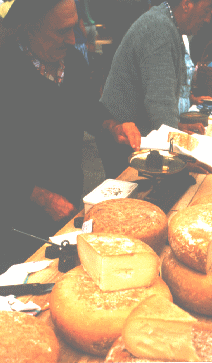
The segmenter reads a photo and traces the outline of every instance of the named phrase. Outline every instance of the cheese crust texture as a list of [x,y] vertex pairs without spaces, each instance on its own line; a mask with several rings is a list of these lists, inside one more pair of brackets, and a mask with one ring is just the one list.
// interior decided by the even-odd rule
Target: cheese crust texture
[[95,205],[85,214],[84,221],[93,220],[93,232],[96,233],[102,232],[107,233],[120,234],[139,239],[149,245],[158,254],[160,254],[166,242],[168,233],[168,221],[164,212],[158,207],[151,203],[145,201],[129,198],[124,199],[120,199],[104,201]]
[[[204,323],[198,322],[193,324],[192,333],[191,331],[193,345],[195,348],[198,358],[202,362],[212,362],[212,346],[211,342],[212,338],[212,323]],[[105,363],[115,363],[119,362],[123,363],[125,362],[130,363],[153,362],[164,362],[164,360],[154,359],[148,359],[143,357],[141,358],[136,357],[129,352],[126,347],[121,335],[113,344],[106,357]]]
[[169,223],[168,236],[169,243],[177,258],[187,266],[197,271],[204,273],[208,273],[212,265],[212,248],[211,244],[212,240],[212,204],[201,204],[188,207],[176,213]]
[[3,363],[17,363],[26,362],[30,363],[34,362],[39,363],[57,363],[59,356],[59,345],[56,337],[52,329],[43,322],[35,317],[26,314],[26,313],[6,311],[0,311],[0,361]]
[[85,270],[102,291],[114,291],[139,287],[147,287],[151,285],[159,275],[160,261],[158,255],[154,252],[152,248],[140,240],[122,235],[107,234],[101,233],[92,233],[88,234],[82,234],[78,235],[77,243],[79,259]]
[[[115,363],[119,362],[124,363],[133,363],[150,362],[150,360],[143,358],[139,358],[134,356],[127,350],[122,337],[121,335],[113,344],[107,355],[105,359],[105,363]],[[151,362],[154,362],[154,360],[151,360]],[[159,360],[156,361],[159,362]]]
[[163,280],[167,283],[173,296],[174,302],[184,308],[190,311],[205,315],[212,316],[212,273],[207,274],[207,275],[196,271],[186,266],[178,261],[170,247],[165,252],[163,259],[161,268],[162,276]]
[[199,204],[207,204],[212,203],[212,195],[211,193],[207,193],[191,202],[189,206],[191,206]]
[[135,308],[125,321],[122,335],[126,347],[130,353],[139,358],[144,358],[156,360],[157,359],[164,361],[199,361],[192,339],[192,331],[193,325],[197,320],[176,305],[164,298],[157,299],[159,297],[153,295],[145,300]]
[[147,288],[137,288],[103,293],[84,270],[82,266],[78,266],[64,275],[60,281],[55,284],[50,296],[50,310],[53,322],[62,336],[76,348],[93,355],[105,356],[113,343],[121,334],[124,321],[132,310],[144,299],[148,296],[155,294],[164,296],[172,301],[172,297],[167,286],[159,276],[152,286]]

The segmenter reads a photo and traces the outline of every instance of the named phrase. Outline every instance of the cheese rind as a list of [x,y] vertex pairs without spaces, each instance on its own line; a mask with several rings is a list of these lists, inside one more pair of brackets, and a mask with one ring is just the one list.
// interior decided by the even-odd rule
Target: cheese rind
[[[196,350],[196,352],[201,362],[212,362],[212,347],[211,343],[212,335],[212,323],[204,323],[197,321],[199,322],[194,323],[192,331],[192,338],[193,344]],[[138,358],[134,356],[127,350],[121,335],[113,344],[106,357],[104,361],[106,363],[115,363],[120,362],[124,363],[124,362],[128,363],[155,362],[164,362],[164,360],[156,360],[144,358]]]
[[60,349],[58,340],[53,330],[46,321],[42,321],[38,318],[27,314],[25,312],[9,311],[0,311],[0,362],[3,363],[52,363],[57,363],[59,358],[59,353]]
[[129,324],[125,333],[125,344],[130,353],[138,357],[144,357],[148,359],[158,359],[164,361],[181,361],[183,362],[188,361],[193,362],[199,361],[199,359],[192,344],[192,324],[173,321],[171,322],[167,321],[150,319],[147,321],[138,319],[136,322],[132,322]]
[[122,290],[111,292],[104,292],[98,287],[84,270],[82,266],[78,266],[65,274],[55,285],[50,295],[50,309],[52,320],[57,328],[57,332],[70,344],[79,349],[90,354],[96,355],[105,356],[113,343],[121,334],[124,321],[130,313],[142,300],[151,295],[156,294],[158,297],[163,296],[172,301],[172,296],[167,286],[159,276],[151,287]]
[[146,299],[136,308],[132,312],[126,320],[123,329],[123,337],[125,345],[129,352],[138,358],[157,359],[164,361],[200,361],[192,342],[192,331],[193,325],[197,320],[174,304],[163,298],[160,299],[155,295]]
[[205,204],[212,203],[212,194],[210,193],[206,193],[208,194],[205,194],[198,198],[193,200],[189,205],[189,206],[193,206],[199,204]]
[[166,214],[157,206],[151,203],[141,200],[129,198],[120,198],[115,200],[113,199],[101,202],[96,204],[85,214],[84,221],[92,220],[92,228],[93,233],[108,233],[121,234],[130,237],[139,239],[149,245],[159,256],[161,253],[167,240],[168,228],[168,220]]
[[129,238],[126,236],[102,233],[92,234],[80,234],[77,241],[79,258],[85,270],[102,291],[115,291],[125,289],[140,287],[148,287],[153,283],[159,274],[160,260],[156,253],[153,250],[153,249],[138,239]]
[[191,268],[202,273],[209,273],[212,265],[212,203],[200,204],[191,206],[179,211],[174,215],[169,224],[168,237],[170,246],[174,252],[179,261]]
[[212,273],[206,274],[200,273],[186,266],[178,260],[173,252],[169,246],[164,255],[161,268],[162,277],[169,287],[173,296],[175,303],[188,310],[196,313],[205,315],[212,316]]

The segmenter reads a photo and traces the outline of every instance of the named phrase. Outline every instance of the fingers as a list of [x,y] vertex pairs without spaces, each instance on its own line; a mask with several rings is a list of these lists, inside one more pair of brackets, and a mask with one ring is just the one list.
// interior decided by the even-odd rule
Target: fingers
[[209,96],[201,96],[196,98],[197,102],[197,104],[202,104],[205,100],[208,101],[206,100],[211,101],[212,101],[212,98]]
[[140,150],[141,140],[141,136],[140,132],[133,122],[131,125],[128,125],[127,132],[129,129],[128,137],[130,144],[131,147],[136,151]]
[[212,97],[208,96],[202,96],[200,97],[203,101],[206,100],[210,100],[208,101],[212,100]]
[[202,135],[204,135],[205,131],[205,129],[202,123],[196,123],[194,124],[189,124],[188,126],[188,130],[193,132],[200,133]]
[[112,132],[114,138],[116,141],[117,142],[121,144],[125,144],[129,145],[129,141],[127,137],[123,132],[122,127],[122,125],[117,125],[115,126],[111,129],[111,133]]
[[210,166],[206,165],[205,164],[198,161],[194,162],[196,163],[187,163],[187,167],[190,172],[195,172],[201,174],[207,174],[212,173],[212,168]]
[[202,104],[204,102],[204,98],[201,96],[202,97],[197,97],[197,104]]
[[141,139],[141,135],[140,132],[134,123],[130,122],[129,123],[125,123],[117,125],[112,128],[112,133],[116,141],[121,144],[126,144],[131,146],[135,151],[140,150]]
[[202,123],[189,124],[185,124],[179,123],[178,126],[179,130],[180,130],[189,134],[198,133],[204,135],[205,131],[205,129]]
[[141,139],[141,135],[140,132],[134,123],[130,122],[128,123],[126,123],[122,124],[122,128],[123,136],[125,136],[128,142],[128,146],[129,144],[135,151],[140,150]]
[[68,217],[72,215],[74,213],[76,214],[77,211],[74,205],[71,203],[64,197],[60,195],[53,193],[51,195],[51,200],[47,203],[46,204],[45,209],[47,213],[51,216],[54,221],[58,221],[66,217]]

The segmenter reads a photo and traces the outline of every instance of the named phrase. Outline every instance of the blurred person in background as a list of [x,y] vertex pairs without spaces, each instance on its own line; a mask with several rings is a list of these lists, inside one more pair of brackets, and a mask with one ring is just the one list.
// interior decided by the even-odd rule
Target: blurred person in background
[[83,9],[79,0],[75,0],[76,10],[77,10],[78,20],[77,24],[73,27],[75,38],[75,48],[79,50],[83,55],[87,63],[88,64],[89,64],[88,53],[88,49],[86,44],[87,42],[87,35],[84,23],[83,17]]
[[95,46],[96,38],[98,34],[96,27],[96,23],[94,19],[93,21],[91,14],[90,13],[90,1],[88,0],[81,0],[81,3],[83,7],[85,15],[85,18],[84,23],[87,36],[87,44],[88,50],[92,56],[95,52]]

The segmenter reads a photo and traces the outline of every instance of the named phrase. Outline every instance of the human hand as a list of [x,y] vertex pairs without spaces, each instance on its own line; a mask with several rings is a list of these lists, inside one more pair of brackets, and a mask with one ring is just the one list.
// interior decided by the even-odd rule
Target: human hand
[[187,165],[187,170],[188,168],[189,172],[192,172],[202,174],[211,174],[212,172],[212,167],[208,166],[208,165],[198,161],[194,162],[196,163],[192,163],[188,162]]
[[54,221],[58,221],[64,218],[70,217],[68,218],[72,219],[77,213],[77,210],[73,204],[69,202],[66,198],[58,194],[54,193],[51,192],[45,189],[35,186],[31,195],[30,199],[34,202],[43,207],[46,212],[51,216]]
[[198,133],[202,135],[204,135],[205,131],[205,129],[202,123],[188,124],[186,124],[178,123],[178,129],[189,134]]
[[54,193],[50,193],[52,194],[48,201],[46,199],[46,204],[44,208],[47,213],[51,216],[54,221],[58,221],[64,218],[70,217],[68,218],[72,219],[77,213],[77,210],[73,204],[69,202],[66,198],[60,195]]
[[191,103],[194,104],[199,105],[197,104],[201,104],[206,100],[212,101],[212,97],[208,96],[202,96],[196,97],[192,94],[191,93],[190,100],[191,98]]
[[130,145],[133,149],[135,151],[141,150],[140,149],[141,140],[141,136],[140,132],[137,127],[133,122],[126,122],[126,123],[115,125],[110,129],[111,133],[113,134],[114,138],[118,143]]
[[199,99],[198,100],[200,104],[203,103],[203,102],[209,100],[207,101],[212,101],[212,97],[208,96],[201,96],[197,98]]

